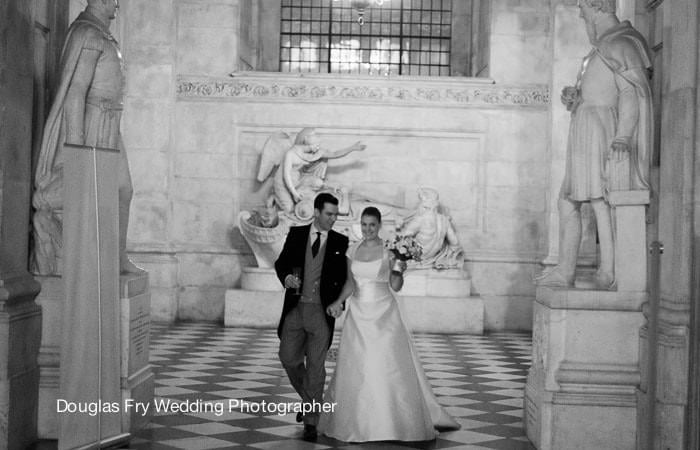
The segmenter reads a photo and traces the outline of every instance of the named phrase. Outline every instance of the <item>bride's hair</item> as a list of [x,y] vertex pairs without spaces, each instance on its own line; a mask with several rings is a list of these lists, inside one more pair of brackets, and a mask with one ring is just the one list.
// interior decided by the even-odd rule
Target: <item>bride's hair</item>
[[381,222],[381,214],[379,210],[375,207],[371,206],[365,208],[362,212],[361,217],[366,216],[368,216],[375,217],[380,224]]

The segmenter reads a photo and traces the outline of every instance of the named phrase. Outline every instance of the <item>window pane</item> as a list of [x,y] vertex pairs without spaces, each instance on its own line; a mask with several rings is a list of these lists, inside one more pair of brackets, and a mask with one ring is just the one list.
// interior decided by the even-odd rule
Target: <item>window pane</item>
[[282,0],[281,16],[280,69],[286,71],[352,73],[431,75],[450,75],[451,0],[386,0],[381,6],[371,3],[363,12],[364,24],[358,23],[361,11],[351,6],[351,0]]

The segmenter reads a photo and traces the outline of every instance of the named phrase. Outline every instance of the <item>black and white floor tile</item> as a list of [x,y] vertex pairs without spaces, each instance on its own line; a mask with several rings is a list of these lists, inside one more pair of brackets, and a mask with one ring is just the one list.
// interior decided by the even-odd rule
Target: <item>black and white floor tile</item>
[[[525,436],[522,424],[523,390],[531,352],[530,335],[521,333],[493,333],[486,336],[415,334],[414,340],[426,373],[440,402],[462,426],[460,430],[441,433],[436,440],[427,442],[386,442],[351,444],[320,436],[316,444],[301,440],[302,427],[295,422],[295,413],[280,415],[275,412],[254,412],[255,405],[241,412],[240,404],[245,401],[251,404],[296,402],[298,397],[289,384],[277,356],[278,340],[274,330],[225,328],[212,324],[190,323],[170,326],[154,325],[151,343],[151,360],[156,376],[156,400],[162,402],[169,400],[189,407],[186,412],[164,411],[157,412],[149,426],[136,434],[129,447],[140,450],[263,449],[534,449]],[[335,363],[329,361],[327,365],[329,378]]]

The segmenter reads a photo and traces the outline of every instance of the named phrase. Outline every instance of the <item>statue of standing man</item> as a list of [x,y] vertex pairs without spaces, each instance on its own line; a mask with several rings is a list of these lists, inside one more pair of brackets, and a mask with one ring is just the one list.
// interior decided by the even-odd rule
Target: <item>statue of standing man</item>
[[122,140],[120,128],[125,83],[120,50],[116,41],[109,31],[110,22],[115,18],[118,7],[118,0],[88,0],[86,8],[70,26],[61,57],[59,86],[46,123],[36,171],[33,205],[36,210],[33,218],[35,245],[33,257],[33,272],[43,275],[61,274],[60,262],[62,251],[63,168],[63,144],[71,144],[119,149],[118,177],[119,187],[119,230],[120,272],[136,272],[140,270],[127,257],[126,242],[132,186],[126,154]]
[[615,14],[615,0],[579,0],[580,15],[585,20],[587,32],[593,47],[583,61],[575,86],[564,88],[561,99],[571,114],[566,163],[566,174],[560,191],[559,204],[560,229],[559,264],[536,279],[539,285],[570,287],[574,285],[575,272],[581,237],[581,203],[590,202],[595,215],[600,249],[600,261],[595,277],[596,286],[601,289],[613,289],[615,285],[614,260],[614,235],[608,193],[614,190],[648,190],[649,157],[652,144],[652,102],[648,74],[651,64],[651,58],[645,39],[628,21],[620,22]]

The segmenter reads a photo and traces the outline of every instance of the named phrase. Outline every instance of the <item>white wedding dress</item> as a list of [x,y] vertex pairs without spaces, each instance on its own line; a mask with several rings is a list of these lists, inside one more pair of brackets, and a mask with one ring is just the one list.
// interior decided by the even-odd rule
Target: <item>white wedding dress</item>
[[347,311],[338,350],[336,367],[323,402],[338,402],[333,413],[322,413],[318,427],[320,432],[341,441],[356,442],[389,440],[416,441],[435,439],[437,433],[434,427],[456,429],[460,427],[437,402],[412,344],[410,334],[402,318],[400,308],[389,286],[389,259],[386,250],[382,259],[364,262],[353,259],[357,247],[353,246],[348,252],[356,285],[355,293],[346,301]]

